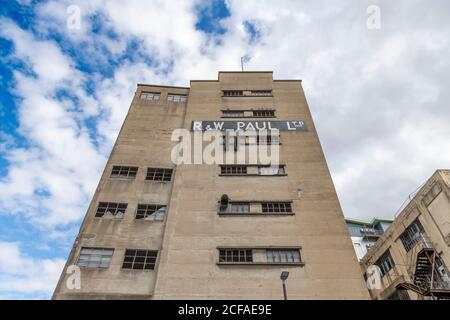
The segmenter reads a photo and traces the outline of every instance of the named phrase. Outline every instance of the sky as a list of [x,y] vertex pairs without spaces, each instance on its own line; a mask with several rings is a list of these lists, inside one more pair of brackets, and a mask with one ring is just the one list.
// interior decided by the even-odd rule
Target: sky
[[439,168],[450,168],[450,2],[443,0],[408,0],[386,1],[344,0],[340,1],[228,0],[201,1],[75,0],[66,1],[0,0],[0,299],[46,299],[50,298],[133,96],[137,83],[189,86],[189,79],[217,79],[218,70],[240,70],[240,58],[245,57],[245,69],[250,71],[273,70],[275,79],[301,79],[344,213],[347,217],[370,220],[374,217],[392,218],[406,198]]

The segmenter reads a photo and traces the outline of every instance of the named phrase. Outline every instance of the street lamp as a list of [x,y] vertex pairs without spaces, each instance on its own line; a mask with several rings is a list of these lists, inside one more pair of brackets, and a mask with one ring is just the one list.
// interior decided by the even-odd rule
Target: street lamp
[[286,281],[289,275],[289,272],[285,271],[282,271],[280,277],[280,278],[282,281],[283,292],[284,296],[284,300],[287,300],[287,296],[286,285],[285,281]]

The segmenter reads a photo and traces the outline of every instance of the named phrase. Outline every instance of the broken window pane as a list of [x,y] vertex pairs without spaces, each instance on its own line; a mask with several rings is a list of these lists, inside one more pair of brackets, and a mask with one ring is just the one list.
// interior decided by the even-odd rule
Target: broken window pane
[[123,218],[125,214],[127,208],[127,204],[125,203],[102,202],[99,202],[95,216],[96,217],[106,217]]

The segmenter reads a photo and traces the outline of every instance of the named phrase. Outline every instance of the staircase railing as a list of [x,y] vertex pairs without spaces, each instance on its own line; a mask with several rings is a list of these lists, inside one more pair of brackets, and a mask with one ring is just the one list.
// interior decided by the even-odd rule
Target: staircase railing
[[415,268],[416,264],[417,255],[420,251],[421,250],[425,248],[430,248],[430,249],[434,248],[433,244],[427,235],[421,232],[416,234],[415,239],[416,242],[411,250],[407,253],[409,256],[408,266],[407,267],[408,273],[411,279],[414,279]]

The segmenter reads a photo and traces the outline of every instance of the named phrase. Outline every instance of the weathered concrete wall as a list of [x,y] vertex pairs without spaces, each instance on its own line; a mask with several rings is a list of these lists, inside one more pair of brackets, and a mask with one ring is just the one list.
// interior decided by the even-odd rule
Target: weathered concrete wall
[[[66,286],[65,268],[53,298],[99,299],[118,298],[148,298],[153,293],[157,269],[143,271],[122,269],[125,249],[138,249],[161,250],[165,221],[155,221],[135,220],[137,203],[168,205],[172,186],[172,182],[154,182],[145,180],[147,167],[156,167],[173,168],[174,166],[170,158],[170,151],[174,143],[170,139],[173,130],[180,127],[184,119],[186,104],[167,102],[167,93],[188,93],[188,89],[148,86],[139,86],[96,191],[89,208],[67,265],[76,264],[82,247],[101,247],[115,249],[110,267],[106,269],[81,268],[81,290],[69,290]],[[99,218],[94,216],[99,202],[118,202],[129,203],[123,219]],[[135,179],[125,179],[109,178],[113,165],[138,166],[139,170]],[[161,92],[160,101],[140,101],[140,91]]]
[[[180,165],[177,169],[164,240],[155,294],[156,299],[176,298],[183,299],[199,298],[230,299],[252,298],[259,299],[281,299],[282,295],[279,277],[282,270],[289,270],[288,291],[290,299],[363,299],[368,297],[339,204],[306,101],[299,81],[272,81],[272,73],[221,73],[219,82],[192,82],[185,124],[185,128],[189,130],[192,120],[204,120],[219,119],[221,115],[220,109],[275,108],[277,120],[306,120],[308,132],[281,132],[281,162],[286,164],[286,177],[218,177],[218,166],[203,166]],[[300,246],[305,266],[218,266],[218,246]],[[227,194],[234,201],[293,200],[294,216],[221,217],[217,213],[217,202],[222,194]],[[273,97],[222,97],[222,90],[252,90],[273,90]]]
[[[150,86],[143,85],[139,87],[80,231],[80,236],[68,261],[68,265],[76,263],[81,247],[101,247],[116,248],[111,265],[107,270],[82,269],[82,290],[67,290],[65,283],[67,277],[63,274],[53,297],[58,299],[83,298],[226,299],[282,299],[280,272],[285,269],[291,273],[287,282],[289,299],[366,299],[368,296],[339,203],[302,88],[300,81],[273,81],[271,72],[219,73],[219,81],[192,81],[190,89]],[[144,180],[147,167],[174,167],[170,159],[170,152],[173,145],[169,138],[174,128],[191,129],[192,120],[220,120],[222,115],[221,109],[276,109],[276,120],[305,120],[308,128],[307,132],[281,132],[280,158],[285,167],[287,176],[259,177],[220,177],[219,165],[178,165],[171,183],[157,183]],[[304,265],[217,265],[219,246],[254,247],[301,247],[301,254]],[[234,201],[292,201],[294,214],[282,216],[218,216],[218,202],[222,194],[227,194]],[[126,248],[159,250],[157,266],[153,271],[124,270],[121,267]],[[135,221],[134,214],[138,203],[168,204],[166,222]],[[94,217],[98,201],[127,202],[128,207],[124,220],[114,220]],[[113,165],[139,166],[138,176],[133,180],[111,180],[109,176]],[[222,97],[222,90],[273,90],[273,97]],[[139,97],[141,90],[162,92],[159,102],[142,103]],[[166,93],[188,93],[187,105],[166,102]],[[265,257],[259,250],[254,257],[259,261]]]

